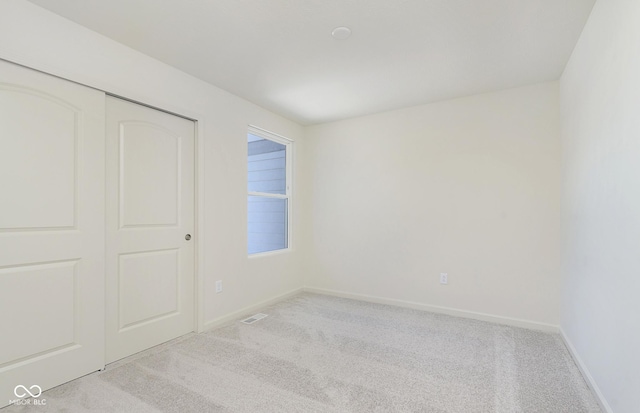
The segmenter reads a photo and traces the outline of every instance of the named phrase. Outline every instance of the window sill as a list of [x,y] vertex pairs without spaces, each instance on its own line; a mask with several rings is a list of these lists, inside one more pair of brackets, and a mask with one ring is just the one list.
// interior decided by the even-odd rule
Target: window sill
[[265,257],[274,255],[278,255],[288,253],[292,251],[292,249],[290,248],[285,248],[287,249],[283,249],[277,250],[258,253],[250,254],[248,256],[249,260],[250,259]]

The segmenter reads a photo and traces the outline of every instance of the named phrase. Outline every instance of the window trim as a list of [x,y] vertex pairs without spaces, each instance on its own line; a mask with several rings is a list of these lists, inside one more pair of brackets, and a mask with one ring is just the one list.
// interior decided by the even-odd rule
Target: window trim
[[[248,253],[248,246],[249,242],[247,230],[247,252],[248,258],[256,258],[289,252],[292,250],[293,236],[292,226],[293,206],[293,193],[292,189],[293,185],[292,167],[293,163],[293,146],[294,140],[250,124],[246,133],[253,135],[281,144],[285,146],[285,171],[286,187],[285,194],[278,194],[250,191],[247,190],[247,200],[249,196],[259,196],[277,199],[287,199],[287,247],[280,249],[255,253],[252,254]],[[248,219],[248,210],[246,216]]]

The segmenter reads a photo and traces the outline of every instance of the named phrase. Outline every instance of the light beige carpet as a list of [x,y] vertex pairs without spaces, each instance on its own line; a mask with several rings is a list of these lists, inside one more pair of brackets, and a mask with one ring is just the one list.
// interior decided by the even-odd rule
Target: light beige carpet
[[45,412],[324,412],[509,412],[600,412],[598,406],[558,335],[539,332],[395,307],[305,293],[262,310],[268,317],[250,325],[235,322],[214,331],[189,336],[110,365],[106,369],[45,392],[46,406],[29,407],[11,406],[0,412],[5,413],[22,411]]

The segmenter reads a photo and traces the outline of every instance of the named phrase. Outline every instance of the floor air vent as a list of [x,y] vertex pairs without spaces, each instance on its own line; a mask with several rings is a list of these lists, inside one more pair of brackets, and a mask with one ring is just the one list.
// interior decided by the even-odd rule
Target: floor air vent
[[241,321],[243,323],[248,324],[252,324],[268,316],[267,314],[259,313]]

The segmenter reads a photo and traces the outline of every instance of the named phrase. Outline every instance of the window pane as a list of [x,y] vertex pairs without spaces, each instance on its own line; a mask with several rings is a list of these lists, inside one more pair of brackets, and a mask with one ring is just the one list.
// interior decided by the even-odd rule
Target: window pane
[[250,134],[248,134],[248,191],[253,192],[261,192],[277,194],[286,194],[286,146],[282,144]]
[[248,253],[251,254],[262,252],[272,251],[287,248],[288,243],[287,212],[288,205],[286,199],[282,199],[259,196],[248,196]]

